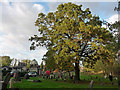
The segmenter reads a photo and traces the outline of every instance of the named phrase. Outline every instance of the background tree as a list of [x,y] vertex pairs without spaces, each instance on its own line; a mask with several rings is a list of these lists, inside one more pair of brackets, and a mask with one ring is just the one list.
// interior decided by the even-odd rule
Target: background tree
[[[116,65],[116,68],[114,68],[115,71],[117,70],[117,75],[118,75],[118,84],[120,86],[120,50],[119,49],[120,48],[120,21],[117,21],[114,24],[110,24],[108,23],[109,24],[109,27],[110,29],[113,30],[114,38],[115,38],[115,43],[113,47],[114,47],[114,51],[116,56],[117,65]],[[120,2],[118,2],[118,8],[117,9],[118,9],[118,13],[119,13],[119,10],[120,10]],[[119,15],[119,14],[118,14]],[[118,16],[119,17],[119,16]],[[119,18],[118,18],[119,19]]]
[[57,67],[57,61],[56,63],[54,58],[53,54],[54,56],[54,51],[49,49],[45,55],[43,56],[42,60],[46,61],[45,62],[46,68],[50,70],[55,70]]
[[107,74],[108,75],[112,72],[113,75],[117,76],[118,72],[118,65],[117,61],[114,61],[110,63],[107,62],[97,61],[95,65],[94,66],[94,71],[98,72],[103,71],[103,74]]
[[107,28],[102,27],[102,22],[99,18],[98,16],[92,15],[88,7],[85,11],[81,9],[82,5],[78,5],[70,3],[65,3],[59,5],[56,12],[49,12],[46,16],[44,13],[40,13],[35,23],[35,26],[38,26],[39,29],[37,30],[39,31],[41,36],[34,35],[34,36],[29,39],[33,42],[32,43],[30,49],[33,50],[35,50],[36,46],[46,46],[47,50],[50,46],[51,48],[51,49],[55,51],[54,55],[54,59],[58,62],[63,60],[63,62],[69,62],[70,59],[75,65],[74,70],[75,68],[75,80],[80,80],[80,78],[79,71],[80,73],[79,67],[79,63],[80,61],[87,62],[95,61],[96,62],[98,60],[105,60],[105,59],[109,61],[110,60],[111,52],[105,47],[104,47],[107,43],[112,37],[112,35],[107,29]]
[[11,60],[9,56],[1,56],[0,59],[0,61],[2,65],[2,67],[5,66],[10,66],[10,65],[12,61],[12,58]]
[[45,66],[44,64],[43,66],[43,60],[40,65],[40,68],[43,70]]
[[25,59],[23,60],[22,61],[22,62],[27,64],[27,68],[29,69],[30,68],[30,64],[31,60]]

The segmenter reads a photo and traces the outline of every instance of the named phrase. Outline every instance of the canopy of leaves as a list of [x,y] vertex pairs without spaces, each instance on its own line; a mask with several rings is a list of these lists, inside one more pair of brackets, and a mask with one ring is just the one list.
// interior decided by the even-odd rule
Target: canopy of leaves
[[9,56],[1,56],[0,59],[0,63],[2,64],[2,68],[4,66],[10,66],[10,65],[12,61],[12,58],[11,60]]
[[71,3],[65,3],[59,5],[56,12],[49,12],[46,16],[44,13],[40,13],[35,23],[35,26],[38,26],[39,29],[37,30],[39,31],[41,36],[34,35],[34,36],[29,39],[33,42],[32,43],[30,49],[33,50],[38,46],[46,46],[47,49],[50,48],[55,51],[54,55],[54,60],[56,60],[56,62],[62,61],[63,63],[65,62],[69,62],[73,63],[80,60],[87,62],[92,66],[97,60],[103,60],[110,61],[112,56],[112,53],[106,48],[106,44],[108,44],[108,41],[111,41],[112,35],[107,29],[107,28],[102,27],[103,22],[100,20],[98,16],[93,16],[88,7],[86,10],[82,10],[82,5],[78,5]]
[[[53,57],[54,53],[54,51],[52,50],[48,50],[47,52],[42,59],[43,61],[44,59],[45,63],[46,69],[53,70],[55,70],[57,68],[57,64],[54,59],[54,55]],[[43,69],[43,62],[42,60],[41,66]]]

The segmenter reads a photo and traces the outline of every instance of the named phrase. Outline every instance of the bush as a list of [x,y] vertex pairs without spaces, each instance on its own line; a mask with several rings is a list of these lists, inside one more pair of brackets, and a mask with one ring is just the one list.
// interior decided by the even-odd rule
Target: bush
[[20,77],[24,77],[25,74],[29,72],[23,71],[25,72],[20,72]]
[[7,73],[12,71],[10,70],[4,70],[3,68],[2,72],[2,76],[6,76]]

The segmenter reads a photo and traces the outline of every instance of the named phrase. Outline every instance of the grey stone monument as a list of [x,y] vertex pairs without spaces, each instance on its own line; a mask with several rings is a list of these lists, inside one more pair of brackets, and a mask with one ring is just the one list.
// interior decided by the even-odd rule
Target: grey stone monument
[[92,79],[89,85],[89,90],[92,90],[94,81]]

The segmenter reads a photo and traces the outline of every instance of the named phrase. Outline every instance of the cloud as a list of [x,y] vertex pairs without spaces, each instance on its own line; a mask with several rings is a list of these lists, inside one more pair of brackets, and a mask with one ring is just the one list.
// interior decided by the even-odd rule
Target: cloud
[[112,24],[116,22],[114,21],[118,21],[118,14],[115,14],[108,19],[106,19],[108,22]]
[[0,51],[0,55],[8,55],[12,57],[10,58],[25,59],[37,59],[40,64],[41,60],[41,59],[43,55],[44,55],[46,51],[45,47],[41,47],[39,48],[35,51],[31,51],[29,50],[30,44],[29,40],[28,42],[29,37],[34,35],[36,34],[40,34],[37,31],[37,29],[34,24],[36,19],[39,12],[44,12],[44,7],[41,5],[30,3],[17,3],[15,2],[11,4],[6,0],[6,2],[2,2],[2,9],[2,13],[0,13],[0,16],[2,16],[2,20],[0,20]]
[[[82,1],[76,2],[74,0],[73,4],[74,3],[78,5],[82,4],[82,9],[85,10],[86,8],[90,8],[90,10],[94,16],[95,14],[99,16],[101,16],[99,17],[103,20],[107,18],[110,18],[112,15],[117,13],[118,12],[114,11],[114,8],[118,6],[116,5],[119,3],[115,2],[80,2]],[[68,3],[66,2],[59,2],[55,1],[57,2],[50,2],[48,3],[49,9],[49,11],[53,11],[52,12],[57,10],[58,5],[62,3]]]
[[[113,15],[108,19],[105,20],[111,24],[116,23],[114,22],[118,21],[118,14],[115,14]],[[117,36],[115,35],[119,33],[116,32],[112,34],[114,35],[112,36]],[[117,30],[115,29],[113,29],[113,32]]]
[[42,5],[38,4],[34,4],[33,7],[39,11],[43,10],[44,8]]

